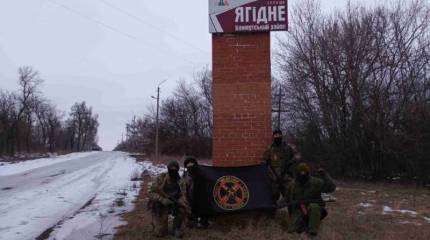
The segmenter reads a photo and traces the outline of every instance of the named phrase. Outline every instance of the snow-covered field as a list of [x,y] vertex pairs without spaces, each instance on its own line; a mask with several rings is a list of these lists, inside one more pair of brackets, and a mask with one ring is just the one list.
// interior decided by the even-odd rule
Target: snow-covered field
[[125,153],[117,152],[92,152],[88,153],[76,153],[54,158],[41,159],[13,164],[7,164],[0,166],[0,240],[19,240],[34,239],[48,229],[53,228],[49,235],[49,239],[93,239],[97,236],[104,236],[104,239],[109,239],[115,231],[114,227],[122,224],[119,216],[122,212],[130,210],[133,206],[131,202],[137,195],[139,188],[139,182],[130,181],[132,175],[146,170],[152,173],[159,172],[160,168],[149,163],[139,164]]

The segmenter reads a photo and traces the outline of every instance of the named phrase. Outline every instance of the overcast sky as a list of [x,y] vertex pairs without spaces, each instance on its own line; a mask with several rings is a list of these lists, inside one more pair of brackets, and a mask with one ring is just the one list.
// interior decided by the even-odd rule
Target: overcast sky
[[[155,103],[151,96],[155,94],[157,84],[164,79],[168,80],[162,87],[162,97],[167,96],[174,88],[179,79],[191,80],[193,73],[211,64],[211,37],[208,31],[208,0],[165,1],[155,0],[0,0],[0,89],[15,90],[17,86],[17,70],[19,66],[30,65],[40,72],[45,81],[43,87],[44,95],[54,103],[60,110],[68,111],[74,102],[85,101],[99,114],[99,144],[106,150],[112,149],[121,138],[126,123],[134,114],[141,115],[146,111],[148,106]],[[322,7],[328,11],[346,6],[346,0],[321,0]],[[377,2],[365,0],[355,0],[351,2]],[[301,0],[290,0],[291,6]]]

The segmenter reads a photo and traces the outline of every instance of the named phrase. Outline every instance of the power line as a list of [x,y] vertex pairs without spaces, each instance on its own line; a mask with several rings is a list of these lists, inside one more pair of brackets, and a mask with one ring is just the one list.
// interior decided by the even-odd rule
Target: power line
[[155,25],[142,19],[142,18],[135,15],[121,8],[120,8],[105,0],[100,0],[102,3],[111,8],[131,18],[140,23],[148,26],[158,31],[168,35],[169,36],[174,39],[181,42],[186,45],[192,48],[207,54],[208,52],[195,46],[195,45],[171,33],[162,29]]
[[[170,53],[164,50],[164,49],[152,44],[151,43],[139,38],[132,35],[128,33],[124,32],[119,29],[105,23],[97,19],[88,16],[64,4],[60,3],[55,0],[46,0],[49,2],[70,12],[95,23],[98,25],[103,27],[113,32],[117,33],[140,43],[141,41],[157,49],[165,54],[170,56],[175,54]],[[175,56],[185,61],[192,65],[196,64],[195,63],[189,60],[178,55]]]

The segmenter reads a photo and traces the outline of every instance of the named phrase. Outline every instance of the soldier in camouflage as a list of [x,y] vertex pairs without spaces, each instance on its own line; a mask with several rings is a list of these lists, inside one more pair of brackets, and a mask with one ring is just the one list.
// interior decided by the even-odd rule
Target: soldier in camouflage
[[288,228],[289,233],[295,232],[300,233],[305,232],[312,236],[316,236],[322,219],[326,217],[328,213],[325,208],[325,204],[321,196],[321,193],[330,193],[335,191],[336,187],[329,175],[325,170],[321,169],[318,172],[318,177],[310,176],[310,169],[308,165],[304,163],[300,163],[296,168],[296,178],[288,185],[287,194],[284,201],[291,203],[295,203],[289,208],[290,216],[290,220]]
[[174,216],[173,225],[174,234],[176,238],[182,238],[183,235],[182,230],[182,222],[190,211],[189,205],[186,198],[185,189],[181,189],[179,170],[179,165],[176,161],[172,161],[167,165],[168,173],[163,173],[158,176],[150,187],[148,194],[149,201],[148,206],[150,208],[152,215],[152,224],[154,231],[155,237],[162,237],[168,233],[168,215],[171,214]]
[[267,166],[268,170],[269,176],[272,182],[272,194],[275,201],[278,201],[281,195],[285,196],[287,186],[289,181],[292,179],[296,162],[294,158],[294,152],[291,146],[287,145],[283,142],[283,133],[279,130],[273,131],[273,142],[268,148],[265,152],[263,156],[263,163]]

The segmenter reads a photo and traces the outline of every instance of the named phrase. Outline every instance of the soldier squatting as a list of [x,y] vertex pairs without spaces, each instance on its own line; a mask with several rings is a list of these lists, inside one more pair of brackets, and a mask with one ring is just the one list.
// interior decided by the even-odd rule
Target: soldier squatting
[[[301,161],[300,153],[292,146],[284,143],[282,132],[278,130],[273,132],[273,142],[265,152],[262,159],[268,171],[271,181],[272,195],[279,208],[288,207],[289,217],[288,233],[305,233],[311,236],[317,236],[321,221],[328,215],[321,193],[330,193],[335,191],[336,187],[329,175],[324,169],[319,169],[316,177],[311,175],[310,167],[305,163]],[[173,233],[176,238],[183,238],[183,223],[186,222],[188,227],[198,227],[205,228],[209,226],[208,219],[197,215],[193,210],[193,206],[196,199],[193,195],[194,177],[199,168],[197,160],[192,157],[187,157],[183,163],[186,170],[181,178],[179,174],[179,164],[175,161],[171,161],[167,166],[168,172],[160,174],[154,181],[149,190],[149,201],[148,206],[152,214],[152,224],[155,236],[162,237],[168,234],[168,216],[170,213],[173,217]]]

